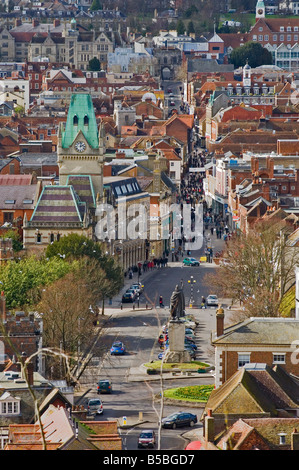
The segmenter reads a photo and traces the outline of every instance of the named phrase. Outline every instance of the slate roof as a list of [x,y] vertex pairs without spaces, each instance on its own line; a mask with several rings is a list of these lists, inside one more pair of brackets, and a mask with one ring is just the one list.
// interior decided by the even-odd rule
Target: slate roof
[[11,210],[24,209],[22,210],[30,209],[34,210],[36,200],[38,196],[39,186],[38,184],[32,185],[27,184],[19,185],[14,185],[0,185],[0,206],[2,210]]
[[87,207],[94,206],[96,205],[96,200],[90,175],[69,175],[67,179],[67,185],[72,185],[76,193],[79,197],[80,201],[85,202]]
[[58,224],[62,227],[75,227],[82,226],[85,210],[85,204],[80,202],[72,186],[45,186],[30,221],[30,225],[43,226],[52,226]]
[[224,334],[218,338],[213,339],[213,344],[217,345],[224,344],[247,344],[248,346],[257,344],[282,346],[283,345],[289,345],[299,337],[299,320],[292,318],[282,318],[252,317],[224,329]]

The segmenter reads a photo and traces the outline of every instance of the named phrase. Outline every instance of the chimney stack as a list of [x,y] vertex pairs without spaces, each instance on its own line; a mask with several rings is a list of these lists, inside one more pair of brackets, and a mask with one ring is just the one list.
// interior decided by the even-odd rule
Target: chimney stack
[[205,426],[204,433],[205,441],[208,442],[214,443],[215,435],[215,429],[214,418],[212,415],[212,410],[208,408],[207,413],[208,413],[206,417],[205,418]]
[[7,319],[6,310],[6,299],[4,293],[4,291],[2,291],[1,294],[1,306],[2,322],[5,323],[6,323]]
[[217,337],[219,337],[223,335],[224,331],[224,311],[222,307],[221,307],[217,309],[216,314],[216,333]]
[[297,430],[298,429],[294,429],[292,433],[291,434],[291,450],[299,450],[299,434]]

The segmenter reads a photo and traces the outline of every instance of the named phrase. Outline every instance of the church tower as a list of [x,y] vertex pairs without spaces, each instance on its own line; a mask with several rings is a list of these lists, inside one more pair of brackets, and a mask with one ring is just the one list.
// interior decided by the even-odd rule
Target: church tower
[[58,134],[58,145],[57,149],[59,170],[59,185],[67,185],[68,176],[90,175],[95,195],[102,197],[103,189],[103,170],[105,149],[104,145],[104,130],[102,125],[99,133],[91,96],[87,93],[77,93],[72,95],[65,127],[61,124]]
[[256,6],[256,21],[261,18],[265,18],[265,5],[263,0],[258,0]]

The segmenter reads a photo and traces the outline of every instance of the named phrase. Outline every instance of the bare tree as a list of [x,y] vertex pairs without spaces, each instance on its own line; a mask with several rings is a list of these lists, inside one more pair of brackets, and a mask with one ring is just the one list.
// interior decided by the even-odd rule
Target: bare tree
[[283,296],[294,280],[294,270],[299,261],[299,250],[288,242],[287,234],[284,232],[282,223],[275,223],[263,222],[258,224],[247,234],[240,234],[235,236],[227,243],[223,254],[224,262],[219,268],[215,276],[211,276],[209,280],[218,291],[219,295],[227,298],[231,298],[233,303],[240,303],[247,316],[278,316],[280,303]]

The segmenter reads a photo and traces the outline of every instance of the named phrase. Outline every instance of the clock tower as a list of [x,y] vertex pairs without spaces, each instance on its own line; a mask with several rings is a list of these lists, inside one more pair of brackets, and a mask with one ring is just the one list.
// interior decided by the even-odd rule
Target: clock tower
[[261,18],[265,18],[265,5],[263,0],[258,0],[256,6],[256,21]]
[[104,144],[104,130],[102,125],[99,133],[92,101],[90,94],[86,93],[77,93],[72,95],[66,122],[65,126],[61,124],[58,134],[58,145],[57,149],[59,170],[59,186],[67,185],[68,176],[90,175],[95,195],[102,197],[103,187],[103,175],[104,155],[105,151]]

